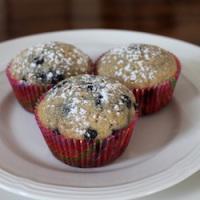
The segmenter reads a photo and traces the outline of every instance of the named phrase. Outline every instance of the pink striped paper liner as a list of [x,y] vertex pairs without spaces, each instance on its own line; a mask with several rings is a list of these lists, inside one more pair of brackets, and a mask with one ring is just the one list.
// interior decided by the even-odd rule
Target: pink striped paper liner
[[127,127],[117,131],[113,134],[106,138],[101,140],[100,139],[94,140],[87,140],[83,139],[83,140],[67,138],[62,135],[58,134],[52,130],[45,127],[40,120],[38,114],[37,108],[36,106],[35,115],[36,119],[42,134],[48,146],[52,153],[56,158],[69,165],[82,168],[95,167],[103,166],[111,162],[120,156],[125,150],[128,145],[138,118],[138,114],[137,112],[132,120]]
[[36,103],[41,96],[43,94],[49,90],[52,86],[53,85],[37,85],[24,83],[14,78],[9,69],[9,66],[6,71],[7,76],[11,86],[18,101],[26,110],[30,112],[34,112],[34,110]]

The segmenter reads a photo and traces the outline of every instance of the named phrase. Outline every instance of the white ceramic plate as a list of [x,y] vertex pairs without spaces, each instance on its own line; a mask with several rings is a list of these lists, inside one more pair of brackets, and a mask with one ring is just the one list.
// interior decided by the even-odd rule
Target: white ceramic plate
[[73,168],[66,165],[57,160],[52,156],[45,143],[40,133],[32,114],[28,113],[21,108],[14,97],[4,73],[0,75],[0,186],[9,191],[38,199],[46,199],[50,200],[63,199],[109,199],[118,200],[129,199],[144,196],[164,189],[181,181],[200,169],[200,136],[199,132],[200,128],[200,98],[199,94],[200,82],[200,48],[191,44],[165,37],[144,33],[124,31],[106,30],[83,30],[79,31],[69,31],[43,34],[14,40],[0,44],[0,55],[1,70],[5,69],[5,65],[19,50],[42,41],[57,40],[64,41],[75,44],[87,53],[94,59],[102,53],[112,47],[135,42],[151,43],[165,48],[176,54],[181,60],[183,67],[182,74],[177,86],[173,100],[165,109],[153,115],[141,119],[138,124],[135,135],[132,139],[128,148],[124,154],[120,158],[110,165],[101,168],[85,169]]

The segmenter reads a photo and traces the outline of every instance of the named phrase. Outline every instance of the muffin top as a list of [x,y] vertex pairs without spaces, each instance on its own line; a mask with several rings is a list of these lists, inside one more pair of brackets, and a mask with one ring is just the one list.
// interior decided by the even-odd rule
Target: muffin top
[[17,79],[22,81],[26,83],[37,84],[55,84],[60,81],[66,78],[74,75],[83,74],[91,71],[91,62],[88,56],[74,46],[69,44],[67,44],[60,42],[47,42],[49,43],[40,44],[26,49],[19,53],[11,62],[9,66],[9,69],[12,75]]
[[119,80],[123,83],[130,88],[144,88],[154,86],[162,82],[171,78],[176,74],[177,68],[176,60],[174,55],[167,51],[159,47],[153,45],[141,44],[130,44],[132,45],[112,49],[104,54],[96,63],[97,71],[98,75],[104,75],[115,78]]
[[127,126],[133,118],[135,114],[135,108],[136,106],[135,99],[131,91],[125,86],[118,81],[101,76],[85,75],[81,75],[77,76],[71,77],[61,82],[48,91],[37,107],[36,113],[42,125],[54,131],[55,133],[63,135],[68,138],[81,139],[102,139],[112,134],[115,134],[117,130],[127,127]]

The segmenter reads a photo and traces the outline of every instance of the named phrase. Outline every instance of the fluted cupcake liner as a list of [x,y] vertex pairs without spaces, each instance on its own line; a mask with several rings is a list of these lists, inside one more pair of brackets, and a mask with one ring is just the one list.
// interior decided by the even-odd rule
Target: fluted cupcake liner
[[162,83],[152,87],[142,88],[143,89],[138,88],[132,89],[133,94],[135,95],[136,101],[139,105],[139,109],[140,115],[145,115],[153,113],[160,110],[162,108],[166,106],[171,100],[173,96],[174,89],[176,85],[176,83],[179,77],[181,69],[181,65],[177,57],[175,57],[177,65],[177,70],[175,76],[170,79],[165,81]]
[[117,158],[123,153],[127,146],[133,133],[136,122],[138,118],[137,112],[135,116],[132,120],[127,127],[117,131],[113,134],[104,139],[100,140],[101,139],[95,140],[89,140],[83,139],[83,140],[67,138],[60,134],[56,131],[49,129],[42,124],[37,113],[37,108],[35,114],[36,119],[42,134],[48,146],[52,153],[56,158],[69,165],[72,166],[83,168],[93,167],[97,167],[105,165],[109,163]]
[[13,89],[15,95],[18,101],[26,110],[30,112],[34,112],[34,110],[36,103],[40,97],[40,96],[46,92],[53,86],[49,85],[46,85],[48,86],[43,85],[27,84],[20,81],[16,79],[12,75],[10,71],[9,70],[9,66],[6,71],[7,76],[10,83]]

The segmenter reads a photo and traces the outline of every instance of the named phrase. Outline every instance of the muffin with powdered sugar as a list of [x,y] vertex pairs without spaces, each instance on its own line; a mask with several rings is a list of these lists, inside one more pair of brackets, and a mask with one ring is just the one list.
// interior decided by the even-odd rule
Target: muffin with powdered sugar
[[132,90],[135,96],[140,108],[141,114],[147,114],[152,113],[159,110],[169,103],[172,98],[175,85],[180,73],[180,63],[175,55],[157,46],[144,44],[130,44],[132,45],[112,49],[105,53],[97,60],[96,65],[96,74],[100,75],[104,75],[118,80],[124,84]]
[[49,42],[47,43],[39,44],[21,51],[16,57],[12,59],[7,69],[7,75],[16,96],[18,100],[26,110],[33,112],[35,104],[39,97],[50,88],[56,84],[60,81],[71,76],[88,73],[92,73],[92,68],[91,59],[79,49],[72,45],[61,42]]
[[47,92],[42,98],[35,111],[36,118],[42,133],[51,151],[57,158],[70,165],[81,167],[95,167],[103,165],[110,162],[121,155],[127,146],[133,131],[137,118],[137,110],[134,96],[129,89],[118,81],[101,76],[84,75],[80,75],[66,79]]

